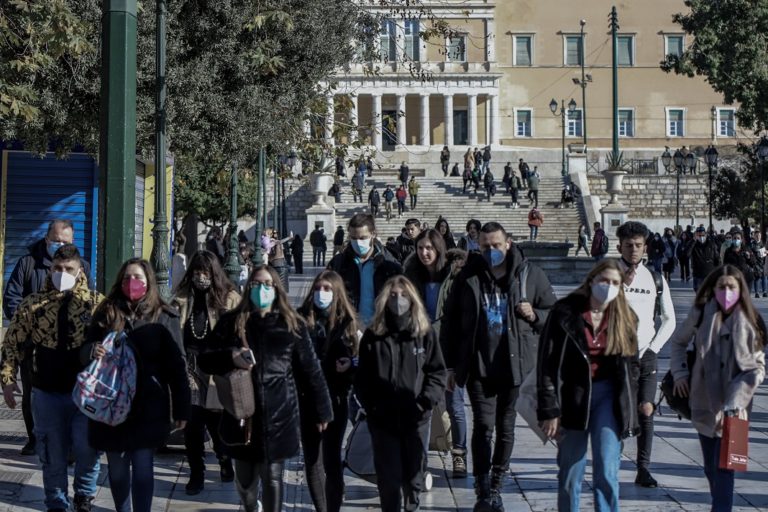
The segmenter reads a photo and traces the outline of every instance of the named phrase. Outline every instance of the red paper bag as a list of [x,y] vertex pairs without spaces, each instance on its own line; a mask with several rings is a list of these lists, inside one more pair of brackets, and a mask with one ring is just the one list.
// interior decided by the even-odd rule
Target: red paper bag
[[747,471],[748,453],[748,444],[749,422],[734,416],[728,416],[724,418],[723,433],[720,450],[719,467],[721,469],[743,472]]

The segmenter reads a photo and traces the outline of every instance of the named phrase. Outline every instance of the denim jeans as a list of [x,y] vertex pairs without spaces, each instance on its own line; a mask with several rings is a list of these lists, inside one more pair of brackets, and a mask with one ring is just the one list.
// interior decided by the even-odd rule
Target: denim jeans
[[766,277],[764,276],[759,276],[754,279],[753,283],[753,287],[754,289],[753,291],[756,295],[758,292],[758,283],[760,283],[760,285],[762,293],[766,293]]
[[151,512],[154,487],[153,461],[154,449],[139,449],[134,451],[124,452],[107,452],[107,458],[109,466],[108,475],[116,512],[131,512],[131,503],[133,506],[133,512]]
[[451,426],[452,448],[457,451],[461,451],[466,453],[467,431],[466,411],[464,407],[465,403],[464,400],[465,388],[456,386],[454,391],[445,391],[446,408],[450,418]]
[[618,431],[618,423],[614,413],[614,396],[613,383],[609,381],[598,381],[592,383],[592,392],[588,430],[564,430],[558,445],[558,512],[578,512],[581,488],[587,461],[587,449],[590,438],[592,445],[594,501],[596,512],[619,512],[619,484],[618,475],[620,463],[621,447]]
[[45,504],[48,509],[68,509],[70,502],[68,495],[68,456],[71,449],[75,458],[74,482],[73,487],[76,495],[95,496],[100,465],[98,452],[90,447],[87,440],[88,420],[76,407],[70,393],[53,393],[31,388],[31,406],[34,419],[34,432],[37,440],[36,448],[42,466],[45,497]]
[[538,226],[533,225],[529,225],[530,231],[530,241],[534,241],[537,237],[538,233]]
[[733,505],[733,499],[735,475],[734,471],[718,469],[721,442],[721,438],[711,438],[703,435],[699,435],[700,444],[702,449],[705,475],[708,481],[712,500],[712,505],[711,512],[731,512]]

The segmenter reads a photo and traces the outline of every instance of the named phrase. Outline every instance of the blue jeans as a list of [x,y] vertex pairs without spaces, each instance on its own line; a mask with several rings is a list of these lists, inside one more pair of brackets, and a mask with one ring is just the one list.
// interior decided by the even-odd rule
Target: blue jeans
[[589,424],[587,431],[573,430],[565,430],[558,444],[558,512],[578,512],[580,494],[587,461],[587,445],[591,438],[592,445],[594,501],[596,512],[619,512],[619,481],[618,477],[621,451],[618,423],[613,411],[614,405],[614,393],[612,381],[598,381],[592,383],[592,395]]
[[703,277],[695,277],[694,275],[693,280],[693,290],[698,293],[698,290],[702,283],[704,282],[705,278]]
[[720,452],[721,438],[712,438],[702,435],[698,435],[702,449],[704,464],[704,472],[708,480],[712,502],[711,512],[728,512],[732,511],[733,501],[734,485],[735,475],[734,471],[718,469]]
[[42,466],[45,497],[45,504],[48,509],[69,508],[70,501],[68,497],[68,457],[71,448],[75,458],[74,482],[73,486],[75,494],[92,497],[96,495],[99,470],[99,453],[90,447],[87,440],[88,420],[76,407],[70,393],[54,393],[32,388],[31,392],[32,412],[34,420],[34,433],[37,439],[36,448]]
[[134,451],[124,452],[107,452],[107,458],[109,466],[108,471],[111,492],[115,503],[115,512],[131,512],[131,502],[133,506],[133,512],[151,512],[154,486],[153,461],[154,449],[139,449]]
[[753,283],[754,293],[757,294],[758,292],[758,283],[760,283],[762,289],[762,293],[766,293],[766,277],[764,276],[754,277]]
[[445,391],[446,408],[451,422],[451,428],[452,446],[453,450],[460,451],[466,453],[467,449],[466,443],[467,441],[467,426],[464,397],[465,392],[465,388],[456,386],[454,391]]
[[529,224],[530,232],[530,240],[532,241],[536,239],[538,234],[538,226],[530,225]]

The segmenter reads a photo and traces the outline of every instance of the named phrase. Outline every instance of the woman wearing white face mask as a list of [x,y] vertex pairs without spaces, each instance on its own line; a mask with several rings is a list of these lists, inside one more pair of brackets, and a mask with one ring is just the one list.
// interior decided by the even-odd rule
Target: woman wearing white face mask
[[345,291],[343,280],[335,271],[325,270],[316,277],[308,294],[298,312],[305,319],[328,386],[333,407],[333,420],[324,432],[318,432],[310,395],[300,393],[301,432],[307,482],[315,509],[319,512],[338,512],[341,507],[344,490],[342,455],[342,445],[348,419],[348,400],[356,366],[358,347],[358,328],[355,312]]
[[427,434],[432,408],[443,398],[447,374],[440,347],[436,339],[423,303],[412,283],[403,276],[396,276],[386,282],[376,302],[375,315],[360,344],[360,361],[355,383],[357,395],[367,414],[373,449],[374,464],[382,512],[419,509],[419,493],[423,488]]
[[282,510],[284,461],[296,455],[299,449],[299,413],[298,396],[300,391],[309,396],[318,431],[322,432],[333,418],[327,386],[304,321],[290,305],[288,297],[275,270],[265,264],[254,268],[245,287],[244,297],[239,306],[221,317],[209,339],[209,351],[198,355],[198,363],[203,372],[223,376],[236,369],[250,370],[254,388],[255,412],[250,418],[239,420],[224,410],[219,430],[226,451],[235,461],[235,482],[245,510],[251,512],[259,510],[258,495],[261,487],[264,512],[278,512]]
[[618,475],[621,451],[621,439],[636,434],[639,429],[637,410],[637,378],[639,367],[636,332],[637,318],[625,299],[622,285],[623,274],[616,260],[607,259],[599,262],[578,289],[556,303],[551,311],[540,342],[537,372],[538,398],[538,416],[545,434],[558,442],[558,511],[563,512],[579,511],[579,500],[587,459],[588,441],[592,443],[594,501],[596,512],[615,512],[619,511],[619,484]]
[[[692,309],[685,323],[678,328],[670,340],[671,350],[670,368],[675,380],[674,391],[676,395],[689,397],[692,424],[698,433],[704,460],[704,471],[709,483],[713,512],[728,512],[732,510],[735,472],[718,468],[724,415],[732,415],[747,419],[751,410],[753,395],[765,377],[765,353],[766,327],[750,298],[749,288],[742,272],[732,265],[724,265],[711,272],[700,287]],[[692,369],[688,365],[687,350],[692,339],[695,356]]]

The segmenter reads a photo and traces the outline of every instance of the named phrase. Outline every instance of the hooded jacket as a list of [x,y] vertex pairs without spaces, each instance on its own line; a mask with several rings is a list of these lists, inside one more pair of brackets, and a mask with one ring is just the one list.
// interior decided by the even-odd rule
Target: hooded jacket
[[[73,289],[67,293],[54,289],[50,276],[46,279],[42,291],[26,297],[18,308],[5,335],[2,346],[2,368],[0,376],[3,386],[15,383],[18,367],[28,347],[32,350],[28,353],[32,360],[32,386],[51,392],[70,393],[83,366],[79,357],[80,348],[86,341],[86,334],[90,324],[93,312],[104,297],[97,292],[89,290],[87,280],[81,272]],[[66,325],[61,325],[61,309],[66,302]]]
[[[550,312],[549,318],[540,340],[537,369],[538,417],[540,421],[559,418],[564,429],[587,431],[589,423],[590,405],[592,386],[590,361],[585,333],[586,324],[581,314],[588,308],[589,300],[586,296],[574,293],[557,302]],[[605,356],[613,359],[612,363],[616,369],[614,377],[614,413],[617,417],[621,438],[636,435],[639,429],[637,402],[637,379],[639,375],[639,360],[636,352],[633,356]],[[637,344],[636,334],[633,334],[635,348]]]
[[[441,284],[438,296],[435,319],[432,324],[433,329],[435,332],[435,337],[440,341],[440,332],[443,319],[445,304],[455,280],[466,262],[467,256],[467,252],[459,249],[452,249],[447,252],[446,257],[446,265],[437,277]],[[426,286],[429,281],[429,277],[425,268],[419,259],[417,254],[413,254],[408,257],[404,263],[404,274],[415,286],[423,301],[426,296]]]
[[[505,257],[508,280],[507,336],[508,352],[511,359],[511,385],[520,386],[528,373],[534,369],[538,350],[538,337],[546,322],[549,310],[557,302],[549,280],[541,269],[527,261],[517,246],[512,245]],[[480,353],[486,348],[481,345],[487,342],[487,325],[482,322],[482,291],[481,274],[489,274],[489,265],[481,254],[469,253],[465,266],[456,278],[445,306],[440,336],[448,368],[454,369],[458,386],[464,386],[471,374],[476,378],[486,377],[476,368]],[[532,305],[536,318],[534,322],[529,322],[517,314],[514,307],[524,298]],[[521,295],[521,278],[526,269],[525,289]]]
[[447,374],[440,348],[432,330],[422,337],[416,336],[407,331],[391,332],[379,335],[368,329],[361,340],[358,372],[355,381],[356,393],[371,422],[394,432],[412,429],[429,419],[433,407],[444,398]]
[[[46,281],[52,265],[52,258],[48,253],[46,240],[43,238],[28,246],[28,254],[18,260],[6,285],[3,301],[3,311],[7,319],[11,319],[24,298],[34,293],[44,291]],[[93,286],[90,280],[90,265],[82,258],[81,263],[83,267],[83,272],[87,279],[88,288]]]
[[[347,293],[355,309],[359,311],[360,293],[360,272],[356,262],[357,256],[352,247],[349,243],[342,252],[333,257],[328,266],[328,270],[333,270],[341,276],[344,282]],[[378,241],[373,241],[374,253],[372,257],[374,266],[374,296],[377,296],[384,284],[390,277],[402,273],[401,266],[390,252],[385,250]]]
[[691,267],[693,276],[699,278],[704,278],[713,270],[721,264],[720,257],[718,248],[716,244],[709,236],[703,244],[694,239],[688,242],[685,249],[687,254],[691,260]]
[[[319,422],[331,422],[333,415],[328,389],[306,327],[302,324],[298,334],[291,331],[281,316],[272,312],[262,318],[255,312],[247,320],[245,330],[246,342],[255,355],[255,365],[251,371],[255,398],[255,414],[248,420],[241,422],[224,410],[219,429],[219,433],[231,456],[236,459],[260,463],[279,462],[298,454],[300,435],[299,410],[298,398],[299,388],[308,395],[314,407],[313,413]],[[198,361],[203,371],[217,375],[224,375],[235,369],[232,354],[233,349],[241,347],[242,343],[236,332],[237,310],[222,315],[212,335],[211,344],[212,350],[199,356]]]

